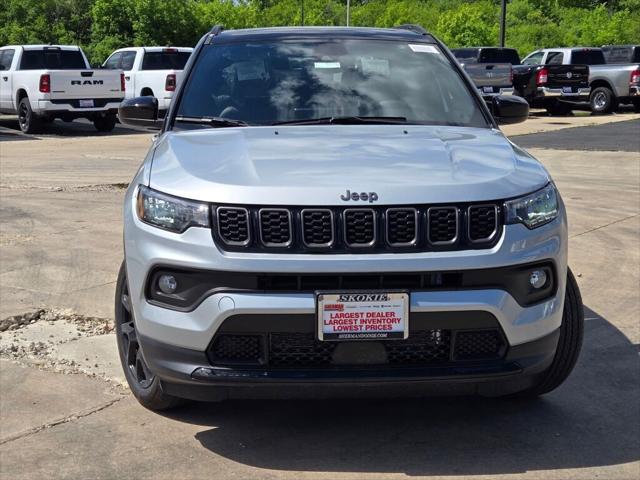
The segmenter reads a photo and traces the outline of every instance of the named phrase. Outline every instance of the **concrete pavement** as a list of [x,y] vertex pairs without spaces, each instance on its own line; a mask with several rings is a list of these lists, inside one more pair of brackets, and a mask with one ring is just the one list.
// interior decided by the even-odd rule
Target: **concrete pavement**
[[[131,178],[149,144],[149,133],[108,136],[39,137],[0,142],[0,319],[43,308],[47,311],[25,326],[0,332],[0,478],[158,478],[398,478],[408,476],[439,478],[640,478],[640,368],[638,356],[640,337],[640,157],[639,153],[529,149],[552,173],[568,207],[570,223],[570,263],[582,290],[587,315],[584,350],[574,373],[560,389],[537,401],[456,399],[295,402],[229,402],[221,404],[192,404],[165,416],[146,411],[122,388],[115,341],[108,328],[88,328],[112,316],[113,289],[121,254],[121,185]],[[589,120],[567,117],[560,121],[581,125]],[[527,122],[505,131],[521,134]],[[601,119],[617,120],[637,117],[620,115]],[[529,128],[539,129],[542,122],[534,122]],[[357,406],[362,415],[351,414]]]

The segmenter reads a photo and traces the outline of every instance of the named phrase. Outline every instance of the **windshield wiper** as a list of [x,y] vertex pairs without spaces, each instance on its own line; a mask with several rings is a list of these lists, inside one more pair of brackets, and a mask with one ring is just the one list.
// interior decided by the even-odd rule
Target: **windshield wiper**
[[302,125],[325,124],[343,124],[347,125],[364,124],[408,124],[406,117],[378,116],[343,116],[341,117],[327,117],[292,120],[274,123],[273,125]]
[[247,122],[240,120],[218,117],[193,117],[177,116],[174,120],[186,123],[192,123],[197,124],[208,125],[215,128],[228,127],[241,127],[250,126]]

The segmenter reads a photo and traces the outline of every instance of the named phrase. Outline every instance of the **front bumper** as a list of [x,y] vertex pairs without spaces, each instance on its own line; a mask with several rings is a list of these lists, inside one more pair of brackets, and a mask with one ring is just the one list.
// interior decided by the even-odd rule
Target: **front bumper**
[[164,391],[178,397],[204,401],[217,401],[232,398],[306,398],[376,396],[403,395],[471,395],[498,396],[517,392],[534,385],[538,378],[550,365],[554,357],[559,337],[559,330],[555,330],[544,337],[509,349],[501,361],[452,366],[444,366],[379,370],[375,366],[344,370],[283,370],[275,372],[262,369],[235,369],[212,367],[204,352],[172,346],[144,337],[140,338],[145,360],[150,368],[161,378]]
[[570,92],[566,92],[561,88],[538,87],[537,92],[539,97],[550,98],[556,98],[573,102],[585,101],[589,98],[591,91],[591,87],[579,88],[575,91]]

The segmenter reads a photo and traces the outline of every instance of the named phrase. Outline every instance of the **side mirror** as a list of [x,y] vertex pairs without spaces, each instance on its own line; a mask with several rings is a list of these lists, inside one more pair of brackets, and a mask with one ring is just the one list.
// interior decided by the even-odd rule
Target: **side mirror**
[[529,105],[526,100],[518,96],[505,96],[499,95],[492,98],[491,105],[492,114],[497,122],[502,125],[520,123],[528,119],[529,113]]
[[118,110],[118,115],[120,122],[126,125],[160,128],[162,123],[158,118],[158,99],[152,96],[142,96],[122,101]]

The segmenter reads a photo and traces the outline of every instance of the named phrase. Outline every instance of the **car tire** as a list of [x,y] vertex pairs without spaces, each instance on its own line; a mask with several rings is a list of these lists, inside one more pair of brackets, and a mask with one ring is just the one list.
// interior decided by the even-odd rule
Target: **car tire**
[[567,115],[571,113],[572,107],[564,102],[556,101],[552,103],[547,105],[546,109],[549,115],[554,116],[558,116]]
[[116,333],[119,355],[124,374],[131,391],[140,404],[151,410],[159,411],[171,409],[183,403],[182,399],[169,395],[164,392],[159,378],[149,370],[143,357],[137,335],[133,311],[129,294],[125,263],[123,262],[120,268],[116,285],[115,306],[115,321]]
[[634,110],[636,113],[640,113],[640,100],[634,100],[633,103]]
[[611,113],[613,111],[617,108],[617,103],[613,93],[608,87],[598,87],[593,89],[590,95],[590,106],[591,110],[594,115],[599,115]]
[[548,393],[560,386],[567,378],[574,368],[582,346],[584,327],[584,314],[581,296],[578,285],[572,272],[568,270],[562,323],[560,327],[560,334],[554,358],[550,367],[540,376],[532,387],[518,394],[518,396],[534,397]]
[[18,118],[20,129],[23,133],[30,134],[40,133],[42,126],[41,120],[32,110],[28,97],[23,97],[18,104]]
[[103,117],[96,117],[93,121],[95,127],[97,131],[102,132],[111,132],[115,128],[116,122],[116,115],[111,114]]

